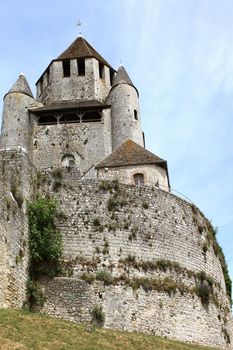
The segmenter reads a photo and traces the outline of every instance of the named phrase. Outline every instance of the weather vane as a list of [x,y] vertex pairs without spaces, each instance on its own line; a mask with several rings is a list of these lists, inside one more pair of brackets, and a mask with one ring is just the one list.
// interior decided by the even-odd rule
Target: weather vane
[[77,27],[81,27],[80,28],[79,36],[82,36],[81,29],[82,24],[80,20],[79,19],[76,25]]

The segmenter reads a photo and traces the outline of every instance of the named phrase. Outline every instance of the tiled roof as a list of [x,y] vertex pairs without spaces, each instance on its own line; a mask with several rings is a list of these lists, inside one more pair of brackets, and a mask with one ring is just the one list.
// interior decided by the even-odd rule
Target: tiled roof
[[42,107],[31,109],[31,111],[35,113],[52,111],[77,109],[79,108],[88,109],[96,108],[101,109],[108,108],[109,106],[97,100],[78,100],[76,101],[64,101],[52,103],[43,107]]
[[166,161],[160,158],[144,148],[136,143],[130,139],[129,139],[117,148],[108,156],[106,158],[96,165],[96,168],[111,167],[115,167],[131,165],[152,164],[156,164],[166,169],[167,169],[167,165]]
[[106,60],[82,37],[78,37],[62,54],[58,56],[57,60],[62,60],[78,58],[84,58],[93,57],[104,64],[105,65],[111,68],[112,68]]
[[12,87],[8,92],[7,94],[14,92],[17,92],[25,94],[33,98],[33,95],[29,85],[24,75],[25,74],[20,74],[19,78],[18,79]]

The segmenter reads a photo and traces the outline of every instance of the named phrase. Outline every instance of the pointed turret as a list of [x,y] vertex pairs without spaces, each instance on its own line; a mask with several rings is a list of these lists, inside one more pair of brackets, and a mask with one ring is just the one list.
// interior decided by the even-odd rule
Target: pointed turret
[[127,84],[132,86],[136,89],[133,83],[128,74],[123,65],[120,65],[120,66],[115,77],[114,78],[112,87],[114,87],[120,84]]
[[33,95],[29,85],[24,75],[22,73],[12,87],[7,93],[4,98],[4,105],[2,123],[2,147],[12,149],[20,147],[27,151],[29,150],[30,136],[30,125],[29,121],[28,108],[37,106],[38,102],[33,98]]
[[33,98],[33,95],[29,85],[23,73],[22,72],[19,76],[18,80],[16,81],[12,87],[5,96],[10,93],[15,92],[22,93],[27,95]]
[[132,81],[129,76],[125,68],[121,65],[118,70],[116,75],[113,80],[113,84],[106,102],[111,105],[112,109],[112,144],[114,149],[121,145],[125,140],[130,139],[142,146],[144,146],[143,134],[141,128],[140,112],[138,96],[138,92]]
[[53,60],[36,84],[37,88],[37,98],[43,103],[47,105],[56,102],[81,100],[97,100],[104,101],[106,98],[109,92],[115,71],[103,57],[82,37],[78,37],[58,58]]

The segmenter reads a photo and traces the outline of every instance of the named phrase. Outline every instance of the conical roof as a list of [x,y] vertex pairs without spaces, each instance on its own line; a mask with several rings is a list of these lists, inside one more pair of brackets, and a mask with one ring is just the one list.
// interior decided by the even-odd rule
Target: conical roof
[[58,56],[57,60],[62,60],[78,58],[84,58],[93,57],[104,64],[105,65],[111,68],[112,68],[106,60],[82,37],[78,37],[62,54]]
[[166,161],[160,158],[144,148],[130,139],[129,139],[115,149],[112,153],[99,163],[96,166],[96,168],[113,167],[133,165],[150,164],[156,164],[166,169],[167,169],[167,165]]
[[19,76],[18,80],[16,81],[12,87],[8,92],[7,94],[14,92],[22,93],[27,95],[33,98],[33,95],[29,85],[23,73],[22,72]]
[[113,83],[113,87],[120,84],[125,84],[132,85],[134,88],[134,85],[129,76],[125,68],[121,65],[118,70],[116,76],[114,78]]

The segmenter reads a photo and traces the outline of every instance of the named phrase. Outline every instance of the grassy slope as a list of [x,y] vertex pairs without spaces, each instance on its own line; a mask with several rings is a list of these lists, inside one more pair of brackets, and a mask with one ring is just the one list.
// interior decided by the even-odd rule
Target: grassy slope
[[23,350],[27,349],[40,350],[54,349],[59,350],[140,350],[200,350],[210,350],[210,348],[199,347],[171,341],[162,338],[140,334],[114,331],[94,328],[90,331],[86,330],[84,325],[77,324],[52,318],[38,314],[15,311],[16,310],[0,310],[0,350]]

